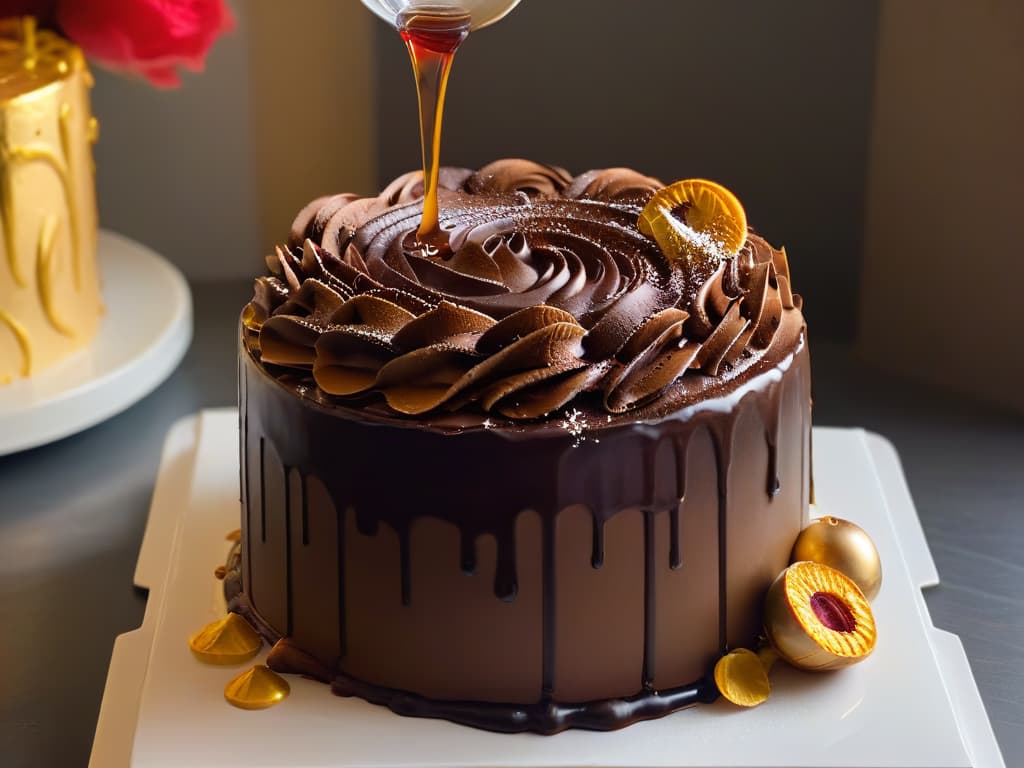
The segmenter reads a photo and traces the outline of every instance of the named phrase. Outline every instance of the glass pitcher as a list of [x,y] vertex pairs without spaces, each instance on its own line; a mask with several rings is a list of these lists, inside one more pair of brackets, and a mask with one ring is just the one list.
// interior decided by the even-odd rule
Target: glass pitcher
[[476,30],[500,20],[518,5],[521,0],[449,0],[445,1],[431,0],[362,0],[363,4],[378,16],[392,26],[397,26],[397,20],[400,14],[422,8],[456,10],[470,14],[470,30]]

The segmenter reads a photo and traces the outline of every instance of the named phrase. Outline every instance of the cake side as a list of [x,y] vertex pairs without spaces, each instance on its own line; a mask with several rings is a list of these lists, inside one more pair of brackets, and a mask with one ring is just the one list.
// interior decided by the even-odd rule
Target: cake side
[[86,345],[96,333],[102,312],[96,261],[97,219],[91,145],[96,137],[96,124],[91,114],[88,91],[93,81],[79,49],[51,32],[30,30],[34,59],[28,55],[22,19],[0,20],[0,41],[5,42],[0,57],[0,249],[0,384],[41,371]]
[[[228,581],[232,605],[275,643],[268,664],[328,681],[336,692],[382,703],[403,714],[441,717],[493,730],[553,733],[568,727],[611,729],[715,697],[708,672],[723,652],[756,641],[764,592],[783,567],[809,512],[810,373],[800,298],[791,292],[786,254],[746,230],[715,229],[732,195],[709,182],[662,183],[624,168],[571,175],[527,161],[500,161],[478,171],[443,169],[443,224],[451,244],[442,254],[414,242],[422,184],[415,173],[398,179],[376,198],[340,195],[315,201],[298,215],[289,245],[278,249],[242,317],[239,360],[243,515],[240,566]],[[700,232],[684,224],[695,217],[706,219]]]
[[[235,602],[273,640],[288,637],[277,668],[313,674],[334,683],[336,691],[377,701],[409,714],[440,716],[498,730],[556,731],[568,725],[611,728],[714,696],[706,675],[724,649],[751,645],[757,637],[764,590],[787,563],[792,542],[807,520],[809,461],[809,365],[802,343],[778,369],[754,378],[725,401],[656,425],[634,424],[588,432],[582,443],[572,434],[509,438],[489,429],[463,435],[370,424],[316,408],[271,378],[248,353],[242,356],[244,495],[241,595]],[[472,496],[476,486],[491,489],[484,499]]]

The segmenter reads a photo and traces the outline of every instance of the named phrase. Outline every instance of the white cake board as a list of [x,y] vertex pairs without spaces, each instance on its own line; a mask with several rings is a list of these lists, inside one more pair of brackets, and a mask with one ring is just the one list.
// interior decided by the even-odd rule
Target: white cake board
[[889,442],[861,430],[815,429],[814,438],[815,483],[819,511],[857,521],[872,534],[885,565],[885,583],[874,605],[880,643],[868,661],[837,673],[801,673],[780,663],[772,672],[773,696],[761,707],[743,711],[721,700],[610,733],[570,731],[551,737],[494,734],[437,720],[405,718],[360,700],[336,697],[322,684],[289,675],[293,694],[278,707],[256,712],[234,709],[223,700],[223,685],[244,668],[205,666],[190,656],[187,637],[224,612],[213,571],[227,553],[226,533],[239,525],[236,410],[209,411],[179,422],[169,434],[135,580],[151,591],[142,627],[116,640],[91,760],[93,768],[208,766],[339,766],[369,768],[419,766],[495,768],[601,766],[822,766],[885,766],[1005,768],[959,638],[933,626],[920,590],[939,581],[895,454]]
[[97,252],[105,311],[96,336],[87,347],[34,376],[0,386],[0,456],[31,448],[77,433],[120,413],[152,391],[177,368],[192,338],[192,305],[188,287],[180,272],[155,252],[127,238],[108,231],[100,231]]

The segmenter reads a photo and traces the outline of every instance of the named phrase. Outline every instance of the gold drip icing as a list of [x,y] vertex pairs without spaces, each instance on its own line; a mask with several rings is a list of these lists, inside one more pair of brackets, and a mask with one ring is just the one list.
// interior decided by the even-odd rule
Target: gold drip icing
[[0,19],[0,104],[31,97],[35,91],[62,78],[75,69],[85,70],[84,56],[79,48],[69,41],[49,30],[37,30],[34,17]]
[[0,136],[0,224],[3,230],[4,245],[13,279],[19,287],[25,287],[27,283],[17,258],[16,246],[12,180],[8,168],[5,141],[6,136]]
[[[80,274],[81,270],[78,256],[80,249],[77,235],[78,229],[76,222],[78,215],[71,187],[67,165],[58,155],[46,146],[8,146],[5,135],[0,137],[0,173],[3,177],[5,190],[10,190],[11,178],[16,167],[35,162],[40,162],[52,168],[59,179],[68,209],[70,222],[73,271],[76,288],[80,286],[81,281]],[[15,278],[22,287],[26,284],[18,262],[17,254],[9,243],[13,240],[13,234],[8,238],[5,232],[5,239],[10,249],[8,255]],[[13,208],[13,195],[9,193],[4,195],[3,223],[5,230],[13,230],[14,217]],[[64,116],[66,104],[62,104],[60,121],[61,129],[61,142],[66,153],[66,143],[64,125],[67,120]]]
[[0,322],[6,325],[10,329],[18,343],[22,353],[23,364],[22,362],[21,376],[27,376],[31,374],[32,366],[32,353],[31,344],[27,333],[24,327],[6,312],[0,308]]
[[37,63],[38,52],[36,42],[36,18],[29,16],[21,18],[22,32],[22,37],[24,44],[24,53],[23,66],[28,70],[34,70]]
[[[74,282],[77,290],[81,288],[81,253],[78,222],[80,212],[73,185],[68,183],[66,168],[62,181],[69,210],[69,221],[72,245]],[[69,122],[72,107],[66,102],[62,102],[59,109],[58,123],[62,153],[66,161],[71,157],[71,142]],[[87,127],[96,119],[91,117],[87,123]]]
[[40,227],[37,251],[37,285],[41,302],[47,317],[53,326],[64,335],[69,336],[76,335],[75,329],[62,321],[56,314],[53,298],[53,259],[56,236],[59,220],[56,214],[50,213],[44,219]]

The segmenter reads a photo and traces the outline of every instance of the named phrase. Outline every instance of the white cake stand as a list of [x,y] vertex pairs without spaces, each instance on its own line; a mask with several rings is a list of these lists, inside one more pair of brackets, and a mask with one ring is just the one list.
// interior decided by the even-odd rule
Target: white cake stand
[[161,256],[137,242],[108,231],[99,232],[98,255],[106,311],[95,339],[87,348],[31,378],[0,386],[0,456],[35,447],[79,432],[121,412],[152,391],[177,368],[192,338],[192,304],[188,287],[181,273]]
[[116,639],[90,762],[91,768],[182,768],[189,766],[288,768],[800,768],[1005,768],[960,640],[933,625],[921,589],[938,584],[938,577],[894,450],[885,440],[861,430],[814,428],[815,489],[820,511],[856,521],[870,531],[885,564],[885,584],[873,607],[879,627],[879,644],[866,662],[834,674],[802,673],[780,664],[772,671],[772,699],[754,710],[740,710],[722,700],[610,733],[568,731],[553,737],[494,734],[438,720],[404,718],[358,699],[335,697],[324,684],[290,675],[291,696],[279,706],[258,713],[235,709],[223,700],[224,684],[259,659],[233,668],[202,665],[190,654],[186,638],[206,623],[224,615],[223,585],[212,574],[228,550],[225,533],[239,526],[237,409],[207,411],[179,422],[169,432],[134,582],[150,590],[142,626]]

